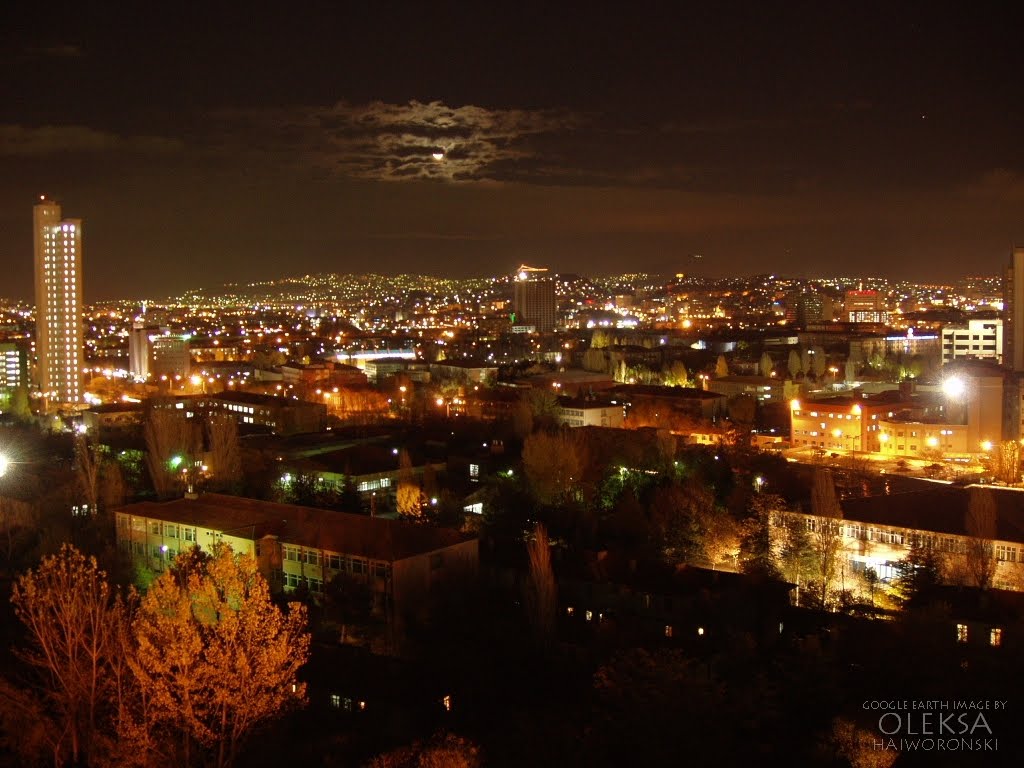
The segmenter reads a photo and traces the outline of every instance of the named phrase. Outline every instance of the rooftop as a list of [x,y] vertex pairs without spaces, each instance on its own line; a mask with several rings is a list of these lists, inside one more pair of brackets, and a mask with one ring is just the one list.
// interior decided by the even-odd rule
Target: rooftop
[[[966,522],[971,488],[942,486],[932,489],[846,500],[841,503],[845,519],[852,521],[921,530],[954,535],[967,535]],[[1024,492],[1006,489],[986,489],[991,492],[997,511],[997,527],[995,540],[1024,543]]]
[[257,539],[273,535],[283,543],[315,548],[382,561],[392,562],[435,551],[474,539],[452,529],[347,513],[217,494],[202,494],[195,498],[184,498],[166,502],[142,502],[119,508],[117,512],[175,523],[200,526],[245,539]]

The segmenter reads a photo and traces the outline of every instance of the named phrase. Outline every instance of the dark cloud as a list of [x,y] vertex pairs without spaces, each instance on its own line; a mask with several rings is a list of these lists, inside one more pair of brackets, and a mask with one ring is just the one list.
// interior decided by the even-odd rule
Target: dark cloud
[[42,156],[63,153],[139,152],[148,153],[161,153],[177,151],[183,148],[183,143],[177,139],[154,136],[124,136],[83,126],[67,125],[47,125],[32,127],[15,124],[0,125],[0,156]]

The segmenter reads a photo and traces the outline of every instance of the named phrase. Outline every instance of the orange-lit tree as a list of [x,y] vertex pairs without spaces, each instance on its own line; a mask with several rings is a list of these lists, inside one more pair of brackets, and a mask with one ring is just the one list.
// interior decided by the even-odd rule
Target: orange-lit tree
[[175,757],[178,765],[189,765],[196,756],[193,747],[198,746],[208,761],[220,767],[233,765],[245,740],[255,726],[305,702],[305,684],[297,681],[297,671],[307,661],[310,637],[306,630],[306,608],[293,602],[284,613],[271,601],[268,583],[259,572],[254,558],[244,554],[236,555],[227,544],[217,544],[212,557],[202,561],[183,553],[176,562],[192,564],[188,569],[167,571],[156,580],[142,601],[133,626],[137,647],[132,668],[150,699],[147,727],[151,733],[178,734],[181,752]]

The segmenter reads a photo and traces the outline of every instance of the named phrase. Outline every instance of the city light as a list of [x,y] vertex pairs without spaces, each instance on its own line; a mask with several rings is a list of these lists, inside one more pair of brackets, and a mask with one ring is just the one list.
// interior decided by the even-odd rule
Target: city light
[[943,391],[947,396],[956,398],[962,396],[966,389],[964,381],[958,377],[952,376],[944,379],[942,386]]
[[11,462],[7,456],[0,454],[0,477],[4,476],[8,470]]

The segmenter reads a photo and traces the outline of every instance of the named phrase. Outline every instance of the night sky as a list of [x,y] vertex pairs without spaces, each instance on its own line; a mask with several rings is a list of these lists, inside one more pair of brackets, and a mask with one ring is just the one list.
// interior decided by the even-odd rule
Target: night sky
[[704,3],[690,5],[475,3],[297,3],[217,5],[165,3],[4,3],[0,13],[0,295],[31,298],[31,204],[41,192],[62,201],[66,216],[85,219],[85,299],[162,296],[188,288],[324,271],[416,272],[462,276],[504,273],[524,261],[565,272],[680,271],[696,274],[880,275],[925,281],[996,272],[1024,237],[1024,51],[1019,4],[982,3],[954,14],[931,3]]

